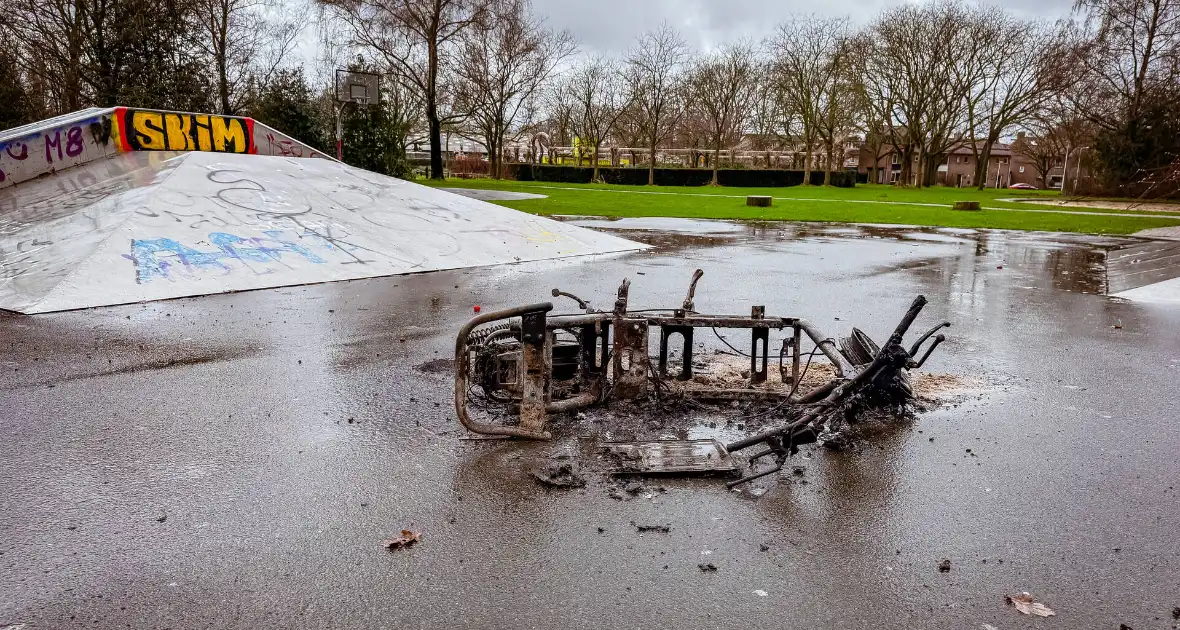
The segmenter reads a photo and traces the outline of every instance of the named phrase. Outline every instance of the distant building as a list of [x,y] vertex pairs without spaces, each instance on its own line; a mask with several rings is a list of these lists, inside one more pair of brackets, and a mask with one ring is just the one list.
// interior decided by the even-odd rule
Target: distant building
[[[1027,184],[1039,189],[1060,188],[1062,184],[1064,155],[1057,158],[1047,173],[1048,182],[1044,182],[1033,161],[1019,152],[1013,150],[1014,144],[997,142],[992,145],[984,178],[984,188],[1005,188],[1015,184]],[[930,184],[957,187],[976,187],[976,150],[982,156],[983,147],[981,142],[976,144],[974,152],[970,144],[961,144],[953,148],[939,165],[936,172],[936,180]],[[885,184],[896,183],[899,179],[902,171],[901,154],[889,145],[882,145],[881,156],[876,158],[875,183]],[[875,157],[863,144],[855,161],[857,171],[868,176]],[[1021,134],[1019,141],[1031,141]],[[913,172],[917,170],[916,157]]]

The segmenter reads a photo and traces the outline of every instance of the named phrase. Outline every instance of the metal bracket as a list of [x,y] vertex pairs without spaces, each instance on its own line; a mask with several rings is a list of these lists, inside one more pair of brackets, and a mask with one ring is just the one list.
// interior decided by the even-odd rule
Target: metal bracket
[[658,367],[659,374],[663,377],[668,377],[667,365],[669,350],[669,340],[671,335],[679,333],[683,339],[682,362],[680,373],[677,377],[680,381],[692,379],[693,339],[694,328],[690,326],[660,326],[661,334]]
[[647,393],[650,385],[649,378],[650,360],[648,354],[648,324],[646,320],[620,318],[615,320],[614,328],[613,363],[614,394],[623,399],[635,399],[641,397]]
[[[751,359],[750,380],[751,384],[761,384],[767,380],[768,361],[769,327],[753,327],[751,331],[751,350],[750,355]],[[751,319],[758,320],[764,319],[765,313],[765,306],[753,306],[751,310]]]
[[521,393],[520,410],[520,427],[528,432],[539,436],[543,434],[546,417],[545,407],[549,394],[549,387],[551,375],[551,340],[546,328],[546,313],[542,311],[535,311],[522,315],[521,330],[522,360],[520,364],[519,379]]

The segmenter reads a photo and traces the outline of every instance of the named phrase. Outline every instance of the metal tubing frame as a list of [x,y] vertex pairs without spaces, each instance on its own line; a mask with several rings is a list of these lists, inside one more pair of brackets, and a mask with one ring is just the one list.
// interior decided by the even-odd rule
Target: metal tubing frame
[[[796,354],[792,359],[793,389],[798,387],[801,332],[805,333],[836,369],[836,379],[806,392],[793,395],[755,390],[688,391],[686,395],[705,400],[742,399],[746,398],[783,399],[792,404],[824,403],[842,395],[850,385],[867,380],[868,374],[879,369],[875,362],[860,372],[840,353],[833,338],[825,335],[806,319],[761,316],[722,316],[676,313],[672,315],[640,315],[617,311],[593,313],[545,316],[545,331],[568,330],[581,333],[589,327],[599,330],[606,326],[614,326],[616,334],[620,326],[639,324],[642,330],[655,325],[663,331],[685,331],[702,327],[751,328],[756,339],[764,337],[771,329],[792,328]],[[534,418],[528,423],[538,429],[481,423],[471,419],[467,409],[469,358],[467,340],[472,331],[480,325],[538,312],[547,314],[553,307],[552,303],[545,302],[480,314],[461,327],[456,340],[455,407],[460,423],[472,432],[535,439],[551,439],[551,433],[543,430],[544,417]],[[560,413],[590,406],[600,402],[608,364],[603,366],[590,390],[564,400],[544,402],[544,413]],[[925,303],[925,298],[919,297],[890,339],[903,334]],[[626,287],[620,293],[621,306],[625,309]],[[608,346],[602,335],[596,340],[604,349]],[[765,436],[755,436],[750,440],[763,441]],[[763,349],[768,354],[768,343],[763,340]],[[616,355],[611,363],[621,359]]]
[[902,338],[927,302],[925,296],[919,295],[913,302],[887,342],[870,364],[850,379],[841,383],[802,417],[786,426],[764,432],[726,445],[726,450],[731,453],[780,436],[792,436],[798,430],[804,430],[828,407],[840,400],[848,392],[869,381],[884,368],[892,364],[903,368],[912,358],[901,345]]
[[456,339],[455,362],[455,403],[456,413],[461,424],[470,431],[490,435],[498,435],[536,439],[551,439],[551,434],[547,431],[535,432],[519,427],[480,423],[471,419],[467,411],[469,356],[467,341],[470,334],[477,326],[495,321],[508,319],[536,312],[548,313],[553,307],[552,303],[546,302],[483,313],[468,321],[460,330]]

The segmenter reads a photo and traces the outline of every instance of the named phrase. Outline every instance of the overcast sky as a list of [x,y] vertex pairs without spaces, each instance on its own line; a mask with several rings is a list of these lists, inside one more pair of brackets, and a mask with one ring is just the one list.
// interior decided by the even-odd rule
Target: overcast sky
[[[535,12],[546,18],[550,28],[570,30],[579,43],[581,54],[600,54],[606,56],[622,56],[641,33],[660,27],[661,22],[668,21],[683,35],[689,46],[698,51],[707,51],[727,42],[743,38],[759,40],[771,34],[776,25],[789,19],[792,15],[814,13],[822,16],[849,17],[858,25],[871,21],[882,9],[901,4],[908,0],[532,0]],[[1022,17],[1054,20],[1070,16],[1073,0],[979,0],[986,4],[997,4]],[[307,28],[302,35],[297,55],[310,73],[315,69],[320,50],[315,28]]]
[[[535,10],[548,18],[549,24],[558,29],[570,29],[581,43],[582,52],[610,55],[623,53],[641,33],[657,27],[665,19],[681,32],[689,45],[699,50],[708,50],[720,44],[743,37],[759,39],[769,34],[777,24],[793,14],[810,13],[831,16],[850,16],[855,23],[866,23],[883,8],[900,4],[897,0],[570,0],[533,0]],[[1022,16],[1053,19],[1068,16],[1073,0],[998,0],[998,4]]]

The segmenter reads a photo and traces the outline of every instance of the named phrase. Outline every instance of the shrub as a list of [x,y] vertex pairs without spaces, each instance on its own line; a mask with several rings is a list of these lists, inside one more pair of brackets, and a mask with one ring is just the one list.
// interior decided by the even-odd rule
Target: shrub
[[[718,183],[722,186],[749,187],[782,187],[800,185],[804,182],[804,172],[800,170],[740,169],[718,170]],[[592,167],[563,166],[536,164],[512,164],[507,170],[507,175],[521,181],[539,181],[563,183],[590,183],[593,172]],[[712,181],[711,169],[683,168],[656,168],[654,174],[654,184],[662,186],[704,186]],[[648,168],[629,168],[599,167],[599,176],[605,183],[624,185],[645,185],[648,181]],[[853,187],[858,177],[854,171],[836,171],[831,174],[831,185],[841,187]],[[811,184],[823,185],[824,175],[823,171],[812,171]]]

